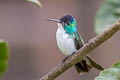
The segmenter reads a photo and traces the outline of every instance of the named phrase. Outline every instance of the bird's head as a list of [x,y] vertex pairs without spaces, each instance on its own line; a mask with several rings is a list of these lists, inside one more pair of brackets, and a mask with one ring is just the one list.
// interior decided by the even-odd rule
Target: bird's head
[[74,17],[70,15],[66,15],[62,17],[58,20],[53,19],[49,19],[47,20],[52,21],[60,23],[63,27],[66,32],[66,33],[71,34],[72,34],[77,31],[76,25],[76,21]]

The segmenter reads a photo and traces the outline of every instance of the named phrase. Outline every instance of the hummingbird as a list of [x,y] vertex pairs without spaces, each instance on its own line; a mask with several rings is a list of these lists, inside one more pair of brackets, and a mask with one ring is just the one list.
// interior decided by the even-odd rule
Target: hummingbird
[[[74,17],[70,15],[64,15],[66,16],[62,16],[59,20],[55,19],[48,19],[48,21],[50,21],[57,22],[57,26],[58,26],[56,34],[56,37],[57,45],[59,49],[65,56],[64,60],[62,61],[64,61],[72,55],[78,50],[83,47],[84,43],[85,45],[84,41],[79,33],[78,34],[77,28],[76,21]],[[92,60],[90,57],[86,56],[87,57],[84,57],[82,61],[81,61],[76,64],[75,63],[75,68],[78,73],[81,74],[88,73],[93,67],[97,69],[98,70],[104,70],[104,68]]]

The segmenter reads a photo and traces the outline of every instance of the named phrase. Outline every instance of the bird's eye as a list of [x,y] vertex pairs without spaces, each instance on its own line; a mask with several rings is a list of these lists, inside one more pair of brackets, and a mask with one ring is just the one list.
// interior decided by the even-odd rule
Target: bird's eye
[[70,23],[67,23],[67,25],[70,25]]

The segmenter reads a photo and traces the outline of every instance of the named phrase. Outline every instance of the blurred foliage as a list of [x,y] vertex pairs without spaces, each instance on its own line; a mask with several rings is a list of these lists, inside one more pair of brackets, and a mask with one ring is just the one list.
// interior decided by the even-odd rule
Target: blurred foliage
[[42,7],[42,5],[39,0],[27,0],[28,2],[32,2],[33,3],[39,7],[43,8]]
[[5,73],[5,71],[7,67],[8,53],[8,48],[7,44],[4,40],[0,40],[0,77],[4,71]]
[[118,62],[115,64],[110,68],[104,70],[100,72],[100,75],[98,77],[97,76],[95,80],[120,80],[120,62]]
[[112,24],[119,18],[120,18],[120,0],[106,0],[105,2],[98,12],[98,13],[95,20],[95,31],[97,34],[101,32],[102,32]]

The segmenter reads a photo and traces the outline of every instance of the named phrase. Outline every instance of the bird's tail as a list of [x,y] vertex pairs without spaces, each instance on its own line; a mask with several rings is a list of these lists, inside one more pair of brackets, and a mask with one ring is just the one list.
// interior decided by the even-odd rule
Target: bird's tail
[[93,67],[99,70],[104,70],[104,68],[98,64],[96,63],[91,59],[87,56],[85,59],[76,64],[75,63],[75,68],[79,74],[81,74],[88,73],[92,67]]

